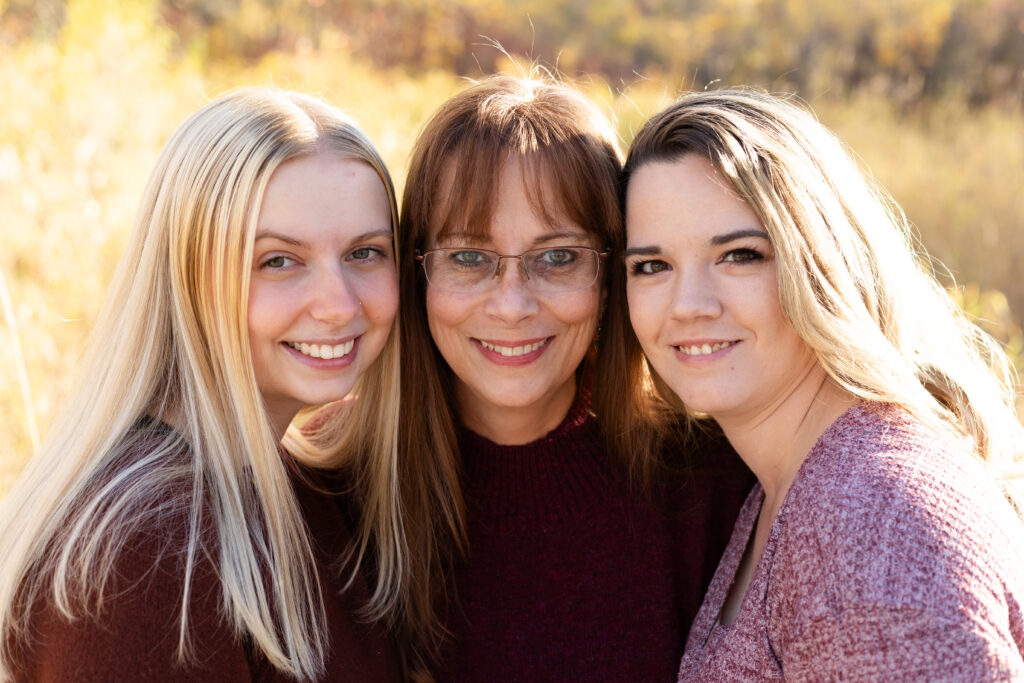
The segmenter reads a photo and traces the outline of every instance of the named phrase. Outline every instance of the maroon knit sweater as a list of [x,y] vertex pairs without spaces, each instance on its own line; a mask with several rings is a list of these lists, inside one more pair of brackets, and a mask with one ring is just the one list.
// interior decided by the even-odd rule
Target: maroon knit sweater
[[[263,655],[236,638],[220,607],[220,584],[207,550],[200,553],[195,573],[190,615],[196,661],[184,667],[176,662],[184,563],[179,549],[183,546],[186,517],[180,510],[165,517],[166,524],[144,529],[126,543],[126,551],[119,557],[99,620],[85,615],[70,623],[47,604],[32,611],[31,626],[35,638],[17,663],[16,681],[134,682],[169,681],[295,681],[275,669]],[[400,670],[394,645],[379,627],[362,623],[353,615],[369,599],[366,584],[360,581],[343,591],[349,570],[338,571],[337,561],[350,542],[346,519],[335,498],[310,487],[296,476],[294,486],[315,547],[315,559],[327,615],[330,648],[326,663],[325,681],[400,681]]]
[[615,472],[584,395],[555,430],[538,440],[522,446],[501,446],[464,429],[460,436],[471,560],[457,570],[448,626],[452,633],[437,678],[467,683],[475,681],[674,681],[688,629],[753,478],[734,453],[719,442],[692,454],[714,462],[714,475],[703,468],[664,486],[671,499],[659,492],[653,497],[665,504],[649,505]]

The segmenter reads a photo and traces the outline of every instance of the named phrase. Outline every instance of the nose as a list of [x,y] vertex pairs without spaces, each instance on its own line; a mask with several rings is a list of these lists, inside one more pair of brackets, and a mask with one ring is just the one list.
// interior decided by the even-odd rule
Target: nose
[[685,268],[679,267],[671,310],[672,318],[683,320],[698,318],[714,318],[722,314],[722,306],[717,286],[714,277],[707,267],[699,266]]
[[313,318],[327,323],[345,325],[359,315],[362,306],[357,291],[341,268],[329,269],[324,268],[319,275],[310,282],[311,290],[308,294],[309,298],[308,310]]
[[529,286],[527,277],[521,259],[516,259],[514,266],[505,265],[506,261],[502,259],[494,276],[497,281],[496,285],[490,290],[484,306],[487,314],[511,325],[535,315],[539,308],[539,303]]

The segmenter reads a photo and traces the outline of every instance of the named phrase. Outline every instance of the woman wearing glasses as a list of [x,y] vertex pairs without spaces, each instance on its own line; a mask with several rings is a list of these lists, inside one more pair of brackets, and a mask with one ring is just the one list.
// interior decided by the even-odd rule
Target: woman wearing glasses
[[635,138],[627,162],[628,304],[636,335],[665,388],[697,420],[713,417],[758,477],[690,634],[679,681],[1023,681],[1024,675],[1024,527],[994,476],[1022,448],[1022,430],[1014,411],[1013,373],[999,345],[969,322],[925,269],[911,247],[907,225],[882,192],[867,180],[839,142],[806,111],[784,100],[750,90],[692,93],[650,120]]
[[[448,636],[436,673],[440,679],[461,681],[568,680],[656,681],[673,679],[687,629],[741,501],[745,478],[688,476],[668,516],[656,489],[649,500],[642,493],[652,462],[640,447],[658,425],[651,414],[631,451],[616,451],[603,436],[595,414],[615,409],[617,398],[603,378],[616,373],[593,365],[604,301],[621,295],[621,288],[609,292],[604,274],[609,253],[623,242],[617,187],[620,158],[613,131],[595,107],[570,88],[547,81],[496,76],[466,89],[443,105],[424,129],[413,153],[403,201],[400,281],[403,327],[403,457],[405,485],[427,469],[438,474],[429,487],[407,487],[407,495],[450,501],[440,518],[414,520],[409,543],[439,547],[440,565],[412,569],[437,595]],[[630,483],[627,471],[635,464],[636,478]]]

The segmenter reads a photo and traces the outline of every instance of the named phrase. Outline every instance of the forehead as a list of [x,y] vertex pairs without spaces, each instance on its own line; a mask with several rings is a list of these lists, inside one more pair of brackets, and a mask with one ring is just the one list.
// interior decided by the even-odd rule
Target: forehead
[[763,229],[755,212],[733,189],[708,160],[698,155],[690,154],[674,160],[648,162],[637,168],[631,176],[626,195],[626,218],[627,240],[631,246],[636,241],[664,242],[679,238],[708,240],[718,234],[742,228]]
[[299,241],[346,239],[354,234],[391,229],[391,203],[384,184],[374,169],[364,162],[334,152],[318,152],[288,160],[280,164],[271,176],[264,192],[257,220],[257,240],[265,231]]
[[451,162],[440,177],[438,199],[433,208],[430,233],[433,242],[462,241],[494,244],[514,235],[539,240],[562,235],[589,239],[597,234],[571,216],[579,213],[570,207],[571,195],[563,184],[557,181],[557,175],[544,160],[536,156],[510,155],[482,178],[464,179]]

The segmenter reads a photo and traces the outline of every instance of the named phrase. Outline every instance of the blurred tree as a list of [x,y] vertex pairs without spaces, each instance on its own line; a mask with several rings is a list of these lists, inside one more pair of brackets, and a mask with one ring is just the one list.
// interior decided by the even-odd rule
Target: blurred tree
[[[889,96],[905,106],[954,94],[976,105],[994,101],[1019,103],[1024,92],[1024,5],[1018,0],[864,0],[857,2],[807,0],[420,0],[160,0],[160,15],[177,37],[179,51],[199,52],[210,60],[253,61],[270,52],[304,45],[316,48],[327,29],[344,35],[351,50],[383,67],[400,66],[420,70],[439,68],[470,75],[494,70],[504,57],[493,45],[498,43],[508,52],[538,58],[571,77],[583,73],[601,74],[615,82],[631,82],[638,73],[656,73],[687,86],[700,87],[714,81],[771,83],[778,88],[810,93],[829,92],[841,95],[864,89]],[[0,7],[0,38],[9,42],[54,32],[67,18],[62,0],[9,0]]]

